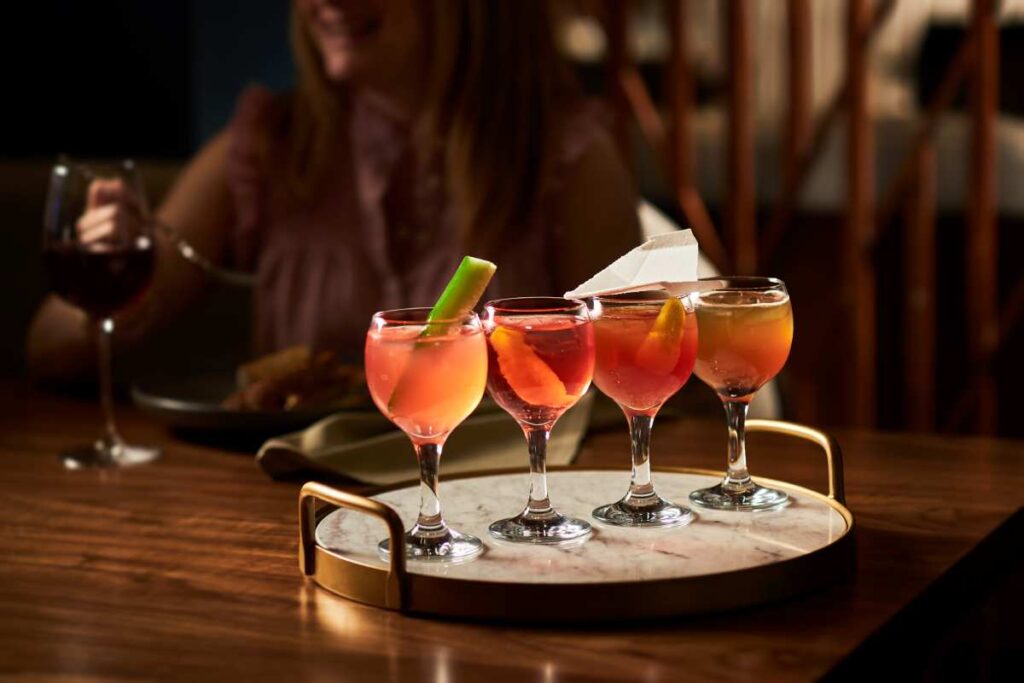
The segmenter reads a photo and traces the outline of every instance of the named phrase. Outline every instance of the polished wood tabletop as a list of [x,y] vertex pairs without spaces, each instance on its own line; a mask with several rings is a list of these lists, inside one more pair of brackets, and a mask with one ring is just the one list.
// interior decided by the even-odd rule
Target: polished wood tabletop
[[[18,382],[0,383],[0,678],[91,680],[154,679],[320,680],[543,681],[580,680],[804,680],[853,672],[891,648],[902,648],[906,661],[945,636],[937,630],[959,621],[1017,571],[1024,483],[1024,444],[1008,440],[838,431],[845,456],[848,503],[856,518],[857,565],[853,575],[809,596],[734,613],[647,623],[599,624],[569,628],[452,622],[410,617],[345,601],[304,581],[297,568],[297,483],[271,482],[256,466],[251,454],[186,443],[125,405],[120,411],[123,432],[131,440],[162,445],[165,456],[154,464],[121,471],[64,471],[55,455],[61,448],[94,436],[100,421],[96,404],[42,393]],[[659,424],[654,433],[655,465],[724,467],[724,426],[714,421],[687,419]],[[825,490],[825,460],[813,447],[769,434],[750,437],[752,471]],[[578,464],[628,466],[625,429],[589,436]]]

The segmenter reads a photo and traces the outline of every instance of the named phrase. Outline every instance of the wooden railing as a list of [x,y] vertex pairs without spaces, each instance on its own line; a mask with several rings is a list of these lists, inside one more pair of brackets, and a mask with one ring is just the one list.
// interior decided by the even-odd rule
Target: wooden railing
[[850,424],[872,427],[877,418],[877,329],[876,259],[881,235],[903,210],[903,376],[906,423],[910,428],[928,430],[937,427],[936,384],[936,155],[934,137],[938,122],[966,80],[970,85],[970,179],[967,191],[966,252],[967,342],[971,376],[968,385],[944,423],[954,426],[970,415],[977,432],[995,433],[997,408],[992,364],[1001,342],[1024,314],[1024,277],[1017,283],[1000,312],[997,287],[996,162],[995,131],[998,93],[997,0],[972,0],[970,28],[922,116],[909,151],[890,186],[876,202],[874,141],[869,84],[870,43],[892,13],[896,0],[846,0],[846,73],[843,83],[815,121],[811,117],[810,69],[812,0],[787,0],[787,109],[784,121],[780,195],[763,230],[757,228],[754,177],[754,114],[751,7],[745,0],[724,0],[726,21],[723,39],[729,68],[728,99],[727,189],[723,208],[724,230],[717,231],[694,182],[692,132],[694,77],[687,59],[688,1],[665,0],[671,47],[667,84],[668,127],[650,96],[628,51],[629,0],[605,0],[602,13],[609,42],[609,97],[618,114],[617,136],[625,151],[629,144],[627,121],[633,118],[672,182],[679,209],[701,242],[702,250],[720,270],[741,273],[769,270],[792,223],[810,169],[823,151],[828,134],[845,116],[847,168],[845,217],[840,240],[840,316],[846,327],[847,350],[843,388]]

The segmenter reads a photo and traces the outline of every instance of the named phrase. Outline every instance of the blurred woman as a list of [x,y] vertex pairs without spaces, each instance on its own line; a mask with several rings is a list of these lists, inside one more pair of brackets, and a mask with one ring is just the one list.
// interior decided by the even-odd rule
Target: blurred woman
[[[554,46],[547,3],[537,0],[294,0],[290,27],[298,79],[294,92],[278,96],[255,86],[241,95],[233,121],[198,153],[172,188],[156,215],[213,260],[255,272],[253,346],[260,353],[296,344],[337,349],[344,357],[359,358],[368,319],[376,309],[432,305],[463,253],[487,257],[499,265],[490,295],[560,294],[576,285],[637,243],[639,235],[632,184],[594,110],[580,98]],[[81,313],[53,297],[40,308],[29,334],[29,365],[38,376],[75,377],[91,370],[92,342]],[[153,286],[143,303],[119,317],[121,342],[134,343],[192,302],[204,287],[204,275],[162,244]],[[94,193],[107,199],[81,221],[97,234],[97,221],[117,229],[109,204],[129,208],[133,202],[120,187]]]

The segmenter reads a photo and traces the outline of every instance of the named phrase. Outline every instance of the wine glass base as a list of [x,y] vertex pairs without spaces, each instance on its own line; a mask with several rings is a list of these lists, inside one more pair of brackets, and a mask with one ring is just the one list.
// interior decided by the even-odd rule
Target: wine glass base
[[592,531],[591,525],[586,521],[569,517],[552,510],[549,514],[539,515],[524,513],[517,516],[492,523],[489,527],[490,534],[497,539],[515,543],[550,544],[561,544],[586,541]]
[[[443,533],[435,535],[421,533],[414,531],[405,533],[405,555],[409,560],[428,561],[461,562],[473,559],[483,551],[484,547],[480,539],[447,528]],[[384,539],[377,546],[379,554],[386,560],[390,554],[390,539]]]
[[159,448],[133,445],[120,441],[112,441],[105,439],[99,439],[92,444],[84,445],[61,453],[59,458],[66,469],[113,468],[128,467],[148,463],[160,457],[161,452]]
[[689,525],[697,517],[691,509],[669,502],[659,496],[655,496],[656,500],[646,505],[636,505],[623,500],[596,508],[592,513],[593,517],[604,524],[620,526],[658,528],[675,527]]
[[750,511],[776,509],[788,504],[790,498],[786,492],[761,486],[752,482],[751,488],[741,492],[735,492],[727,490],[721,484],[705,489],[694,491],[690,494],[690,499],[694,504],[707,509],[733,511]]

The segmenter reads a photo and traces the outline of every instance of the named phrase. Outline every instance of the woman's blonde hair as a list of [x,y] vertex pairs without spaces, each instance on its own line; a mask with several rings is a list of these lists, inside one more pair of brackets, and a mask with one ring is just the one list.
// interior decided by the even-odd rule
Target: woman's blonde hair
[[[428,72],[417,131],[426,145],[439,145],[443,152],[446,187],[457,203],[466,247],[493,253],[527,219],[539,200],[542,183],[552,161],[553,137],[560,124],[557,115],[576,94],[570,73],[555,49],[548,6],[544,0],[423,0],[416,2],[426,38]],[[342,127],[345,90],[325,78],[320,54],[297,10],[293,4],[291,34],[298,78],[288,115],[286,143],[286,184],[295,198],[307,197],[319,187],[334,137]]]

